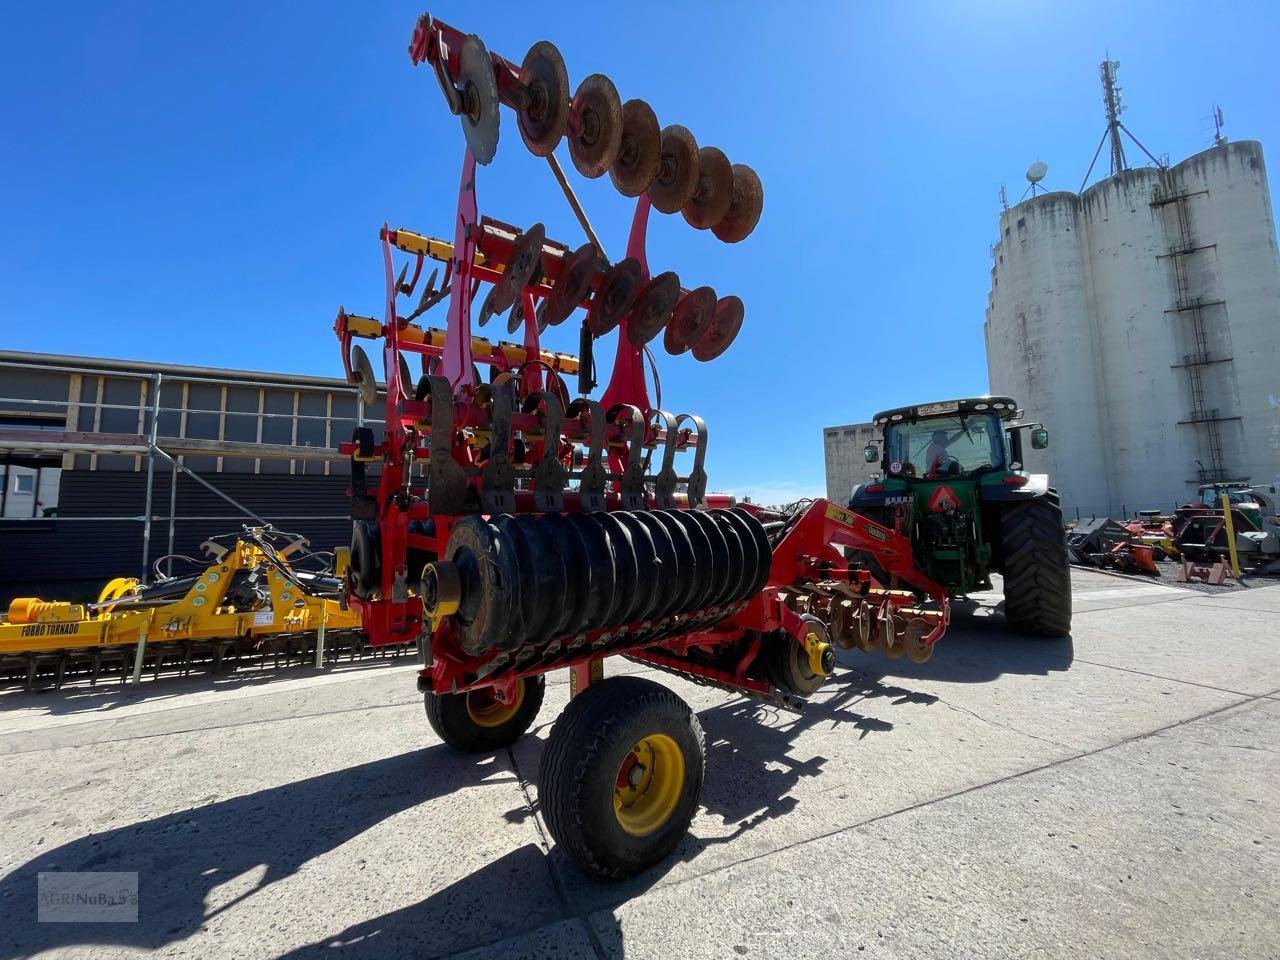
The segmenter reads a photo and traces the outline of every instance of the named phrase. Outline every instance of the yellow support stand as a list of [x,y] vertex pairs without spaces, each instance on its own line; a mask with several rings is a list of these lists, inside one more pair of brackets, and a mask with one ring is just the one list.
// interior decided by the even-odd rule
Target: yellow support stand
[[1234,530],[1234,526],[1229,496],[1225,493],[1220,496],[1224,513],[1225,530],[1227,537],[1231,571],[1233,579],[1239,580],[1241,574],[1238,561],[1238,556]]
[[132,684],[139,684],[143,667],[147,635],[147,625],[145,622],[139,627],[139,631],[132,676]]

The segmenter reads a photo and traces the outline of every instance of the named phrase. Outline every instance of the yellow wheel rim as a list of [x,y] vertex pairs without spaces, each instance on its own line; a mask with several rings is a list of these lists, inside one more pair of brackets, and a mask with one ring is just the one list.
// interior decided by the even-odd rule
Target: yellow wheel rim
[[487,728],[497,727],[511,720],[521,707],[525,694],[525,680],[520,680],[516,685],[515,695],[511,702],[505,703],[497,699],[491,687],[465,693],[468,716],[477,726]]
[[620,825],[629,835],[640,836],[651,834],[663,826],[676,810],[686,778],[684,757],[677,743],[665,734],[653,734],[638,741],[631,749],[619,769],[614,789],[614,811]]

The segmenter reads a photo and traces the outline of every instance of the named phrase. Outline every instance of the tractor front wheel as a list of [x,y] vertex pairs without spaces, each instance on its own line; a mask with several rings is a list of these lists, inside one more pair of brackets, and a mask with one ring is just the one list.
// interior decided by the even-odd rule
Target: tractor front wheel
[[424,703],[429,725],[443,741],[461,752],[470,753],[488,752],[512,745],[525,733],[535,720],[543,701],[545,682],[543,675],[518,680],[514,699],[506,703],[497,699],[490,687],[457,694],[437,694],[426,691]]
[[1008,505],[1001,514],[1001,529],[1006,623],[1016,632],[1043,636],[1065,636],[1070,632],[1072,607],[1069,565],[1061,507],[1056,491],[1051,490],[1045,495],[1028,501]]
[[623,676],[598,681],[573,698],[552,729],[539,772],[539,802],[550,833],[566,854],[586,872],[612,879],[626,878],[660,861],[676,847],[686,833],[699,800],[705,769],[705,746],[702,728],[689,706],[667,688],[641,677]]

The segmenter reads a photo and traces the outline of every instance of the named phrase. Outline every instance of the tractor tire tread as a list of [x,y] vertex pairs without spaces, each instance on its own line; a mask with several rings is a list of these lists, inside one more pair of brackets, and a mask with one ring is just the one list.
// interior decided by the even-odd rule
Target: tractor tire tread
[[1025,502],[1010,504],[1001,513],[1001,538],[1006,622],[1014,631],[1038,636],[1057,637],[1068,635],[1071,626],[1072,610],[1070,570],[1060,501],[1056,491],[1051,489],[1044,496]]

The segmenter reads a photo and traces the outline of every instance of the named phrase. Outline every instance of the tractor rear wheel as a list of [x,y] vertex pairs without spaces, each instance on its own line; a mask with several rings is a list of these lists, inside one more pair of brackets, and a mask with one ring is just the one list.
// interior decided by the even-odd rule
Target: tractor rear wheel
[[526,732],[536,718],[542,704],[545,687],[544,675],[518,680],[514,699],[509,703],[503,703],[494,696],[491,687],[457,694],[436,694],[429,691],[425,693],[424,705],[429,724],[439,737],[453,748],[466,753],[487,752],[510,746]]
[[705,769],[705,746],[702,728],[688,705],[666,687],[641,677],[622,676],[595,682],[572,699],[552,729],[539,772],[539,803],[551,834],[563,851],[586,872],[612,879],[626,878],[660,861],[677,846],[686,833],[699,800]]
[[1044,636],[1066,636],[1071,626],[1071,587],[1067,548],[1060,501],[1056,492],[1050,489],[1047,494],[1029,501],[1011,504],[1001,514],[1001,529],[1006,623],[1016,632]]

